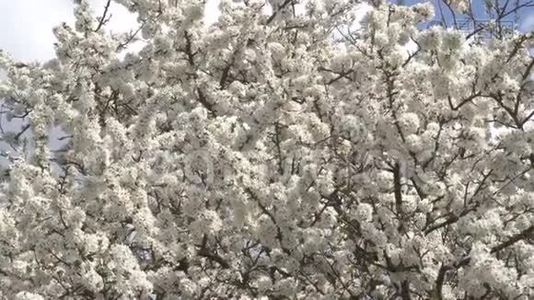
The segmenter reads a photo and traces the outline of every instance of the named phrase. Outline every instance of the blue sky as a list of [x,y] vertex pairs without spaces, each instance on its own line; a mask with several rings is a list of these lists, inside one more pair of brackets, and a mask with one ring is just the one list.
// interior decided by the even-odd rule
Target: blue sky
[[[517,29],[523,32],[527,32],[534,29],[534,7],[530,8],[524,8],[520,9],[518,14],[511,14],[503,20],[507,21],[513,21],[513,22]],[[487,1],[481,0],[471,0],[474,15],[477,20],[488,20],[489,16],[485,13],[484,4]],[[435,6],[436,18],[439,18],[440,6],[445,16],[447,22],[451,22],[452,16],[448,8],[444,5],[442,0],[431,0]],[[420,2],[419,0],[399,0],[402,1],[407,5],[411,5]],[[457,13],[456,16],[459,20],[468,18],[464,15]],[[513,3],[517,0],[510,0],[509,7],[513,7]],[[520,5],[529,1],[527,0],[519,0]],[[501,0],[498,2],[502,5],[505,1]],[[514,20],[516,16],[518,20]],[[490,1],[494,3],[494,0]]]

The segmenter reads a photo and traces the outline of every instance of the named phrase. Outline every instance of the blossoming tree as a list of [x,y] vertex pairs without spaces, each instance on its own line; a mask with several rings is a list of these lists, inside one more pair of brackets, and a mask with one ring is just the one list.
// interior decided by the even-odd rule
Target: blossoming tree
[[[221,1],[219,19],[211,25],[202,24],[203,0],[114,0],[138,14],[140,28],[131,35],[111,35],[106,29],[106,16],[93,15],[86,0],[77,5],[75,28],[64,25],[55,28],[57,57],[43,65],[17,63],[2,53],[0,63],[9,76],[0,86],[3,119],[18,120],[22,130],[4,131],[3,140],[13,148],[0,190],[0,295],[6,299],[336,299],[530,299],[534,296],[534,132],[528,124],[534,114],[533,85],[530,77],[534,59],[528,55],[531,34],[496,35],[482,41],[457,30],[422,26],[433,17],[432,5],[399,6],[374,0],[360,26],[356,26],[362,6],[348,0]],[[145,46],[140,52],[123,54],[129,42],[142,37]],[[51,142],[51,128],[60,128],[62,144]],[[465,10],[470,4],[453,0],[448,8]]]

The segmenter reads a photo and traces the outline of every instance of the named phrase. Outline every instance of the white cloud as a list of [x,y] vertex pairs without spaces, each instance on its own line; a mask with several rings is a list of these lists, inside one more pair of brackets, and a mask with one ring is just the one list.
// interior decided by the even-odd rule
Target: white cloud
[[72,5],[70,0],[19,0],[15,1],[0,1],[0,29],[0,49],[4,49],[17,59],[26,61],[39,60],[46,60],[54,56],[52,27],[57,26],[61,21],[73,22]]
[[[63,22],[73,25],[74,21],[73,11],[74,5],[72,0],[21,0],[7,1],[0,1],[0,48],[11,54],[15,59],[25,61],[45,61],[55,56],[53,44],[56,40],[51,29]],[[112,1],[109,12],[113,16],[105,27],[114,33],[125,32],[136,29],[138,25],[135,15],[122,6]],[[208,0],[205,10],[205,17],[206,23],[210,24],[216,21],[220,15],[219,6],[220,0]],[[91,4],[96,17],[102,15],[107,0],[91,0]]]
[[[64,22],[72,25],[74,21],[73,11],[74,7],[72,0],[19,0],[15,1],[0,1],[0,42],[0,49],[3,49],[10,53],[14,58],[25,61],[45,61],[55,56],[53,44],[55,40],[52,30],[52,28]],[[107,27],[114,32],[126,32],[135,27],[136,23],[136,17],[121,6],[112,2],[109,12],[113,15]],[[103,12],[106,0],[92,0],[91,3],[96,16],[100,16]]]
[[208,0],[205,7],[204,14],[204,18],[205,22],[209,25],[212,24],[217,21],[221,13],[219,9],[219,5],[221,1],[222,0]]

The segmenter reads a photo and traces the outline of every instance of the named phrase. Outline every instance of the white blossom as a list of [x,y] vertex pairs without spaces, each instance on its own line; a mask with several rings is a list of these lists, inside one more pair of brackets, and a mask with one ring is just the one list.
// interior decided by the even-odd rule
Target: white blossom
[[373,209],[371,205],[366,203],[361,203],[357,206],[356,213],[356,217],[359,221],[364,222],[370,222],[372,218]]
[[[533,147],[534,142],[530,47],[534,35],[513,32],[503,22],[478,24],[480,32],[466,32],[447,26],[427,26],[441,11],[431,3],[398,5],[385,1],[356,4],[347,0],[260,1],[220,1],[218,20],[202,20],[207,0],[113,0],[137,16],[140,28],[132,33],[110,33],[106,18],[93,13],[102,11],[86,0],[77,1],[74,25],[61,24],[54,29],[56,58],[46,63],[19,63],[0,51],[0,67],[6,78],[0,84],[2,135],[2,160],[0,174],[0,296],[6,299],[352,299],[476,299],[533,299],[534,266],[532,236],[534,229]],[[473,4],[463,0],[445,3],[461,20]],[[495,15],[511,14],[517,4],[501,5]],[[144,44],[139,52],[127,46],[136,41]]]

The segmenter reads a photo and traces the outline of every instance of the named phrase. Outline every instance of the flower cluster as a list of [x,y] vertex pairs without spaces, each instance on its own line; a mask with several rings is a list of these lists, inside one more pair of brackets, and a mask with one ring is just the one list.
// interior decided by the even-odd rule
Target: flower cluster
[[[460,31],[435,27],[421,29],[434,13],[430,4],[401,6],[373,0],[362,17],[360,7],[348,0],[268,1],[220,1],[220,18],[207,25],[202,19],[205,0],[114,0],[137,14],[140,27],[136,35],[112,35],[92,12],[87,0],[77,5],[75,26],[61,25],[55,28],[57,57],[45,64],[20,64],[0,52],[0,65],[9,78],[0,84],[1,115],[14,124],[1,139],[10,148],[0,186],[0,297],[8,299],[363,299],[529,299],[534,297],[534,199],[534,154],[532,60],[527,51],[534,37],[520,34],[476,42]],[[124,53],[128,43],[140,38],[145,41],[141,51]],[[464,11],[470,4],[465,1],[448,1],[450,8]]]

